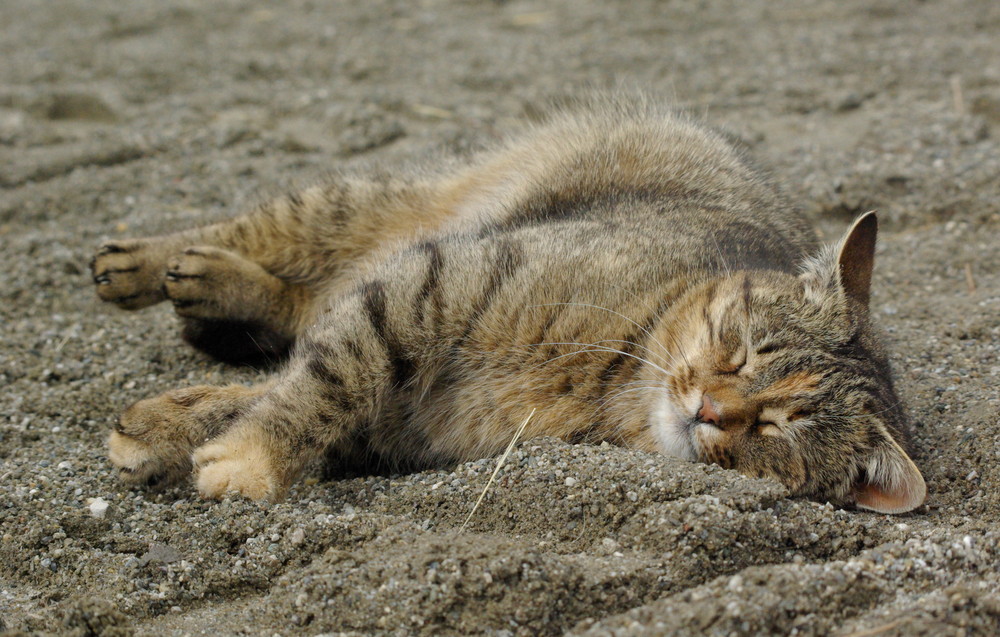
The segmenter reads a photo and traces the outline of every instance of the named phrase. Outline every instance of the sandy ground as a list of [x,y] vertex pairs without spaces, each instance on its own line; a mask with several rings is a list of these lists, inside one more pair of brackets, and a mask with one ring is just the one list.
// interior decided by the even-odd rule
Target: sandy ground
[[[731,634],[994,635],[1000,631],[1000,8],[996,0],[717,0],[674,2],[403,0],[250,2],[142,1],[54,0],[0,3],[0,511],[0,630],[81,635],[282,633],[547,635]],[[927,505],[907,516],[880,516],[786,498],[780,486],[704,466],[608,447],[569,446],[547,439],[520,444],[467,528],[461,525],[495,465],[490,459],[418,474],[303,481],[284,504],[267,507],[241,501],[201,502],[187,483],[160,493],[122,490],[104,458],[104,437],[122,408],[141,397],[196,382],[252,382],[259,372],[220,365],[181,345],[169,307],[129,315],[97,303],[85,265],[100,239],[153,233],[235,214],[261,195],[318,178],[334,164],[399,163],[431,149],[464,149],[538,115],[538,106],[588,88],[650,90],[743,136],[830,238],[856,213],[878,207],[884,225],[872,306],[890,335],[902,391],[910,406],[929,494]],[[91,514],[95,497],[109,503],[103,518]]]

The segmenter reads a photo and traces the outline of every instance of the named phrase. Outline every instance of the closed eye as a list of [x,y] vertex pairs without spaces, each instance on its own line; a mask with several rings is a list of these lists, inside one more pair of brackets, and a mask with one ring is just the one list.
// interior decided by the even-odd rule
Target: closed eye
[[721,365],[716,372],[723,375],[733,375],[738,374],[747,362],[747,354],[745,349],[740,352],[729,359],[728,363]]
[[758,420],[754,426],[755,431],[760,435],[769,436],[782,436],[782,429],[774,422],[765,420]]
[[779,436],[783,435],[782,427],[778,425],[778,422],[785,422],[785,416],[783,411],[778,409],[769,407],[762,410],[758,415],[753,428],[756,433],[765,436]]
[[758,355],[763,355],[775,352],[782,349],[780,345],[776,343],[765,343],[765,344],[757,348],[756,353]]

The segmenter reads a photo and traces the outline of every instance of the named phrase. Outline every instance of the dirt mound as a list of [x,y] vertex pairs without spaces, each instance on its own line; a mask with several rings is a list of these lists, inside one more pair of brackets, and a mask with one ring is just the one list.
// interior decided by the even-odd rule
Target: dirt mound
[[[769,0],[695,3],[564,1],[546,3],[376,0],[362,3],[130,3],[54,0],[41,9],[29,2],[0,6],[0,205],[0,385],[0,631],[86,635],[221,633],[458,634],[997,634],[1000,630],[1000,240],[1000,4],[989,0],[920,3]],[[308,181],[337,166],[392,165],[430,151],[462,151],[536,116],[540,105],[594,88],[650,90],[742,136],[830,238],[858,212],[878,207],[883,224],[872,306],[889,335],[900,386],[916,426],[917,457],[930,489],[927,505],[907,516],[881,516],[788,498],[780,486],[705,466],[620,449],[531,440],[518,445],[467,526],[465,521],[495,466],[493,458],[416,474],[324,481],[316,471],[280,505],[200,501],[187,483],[159,492],[122,490],[104,458],[104,438],[121,409],[139,398],[188,384],[254,381],[260,373],[213,362],[182,346],[169,307],[125,315],[97,303],[85,265],[101,238],[148,234],[237,213],[263,194]]]

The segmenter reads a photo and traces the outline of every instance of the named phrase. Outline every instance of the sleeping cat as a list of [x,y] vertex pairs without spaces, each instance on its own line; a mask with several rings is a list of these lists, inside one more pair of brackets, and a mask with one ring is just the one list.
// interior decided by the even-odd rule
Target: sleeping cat
[[911,510],[925,499],[925,482],[906,452],[908,426],[868,309],[877,224],[875,214],[862,215],[836,245],[821,249],[808,225],[732,140],[685,117],[640,100],[572,107],[492,150],[432,172],[366,178],[344,175],[261,206],[231,221],[160,237],[106,242],[91,264],[99,298],[133,311],[168,299],[183,322],[185,340],[222,360],[288,357],[273,379],[259,386],[189,387],[144,400],[127,409],[109,440],[110,458],[128,483],[177,478],[195,470],[200,494],[215,498],[232,491],[253,499],[280,500],[306,462],[324,453],[345,462],[374,457],[411,469],[495,455],[534,409],[523,436],[552,435],[572,442],[611,442],[778,479],[794,494],[893,514]]

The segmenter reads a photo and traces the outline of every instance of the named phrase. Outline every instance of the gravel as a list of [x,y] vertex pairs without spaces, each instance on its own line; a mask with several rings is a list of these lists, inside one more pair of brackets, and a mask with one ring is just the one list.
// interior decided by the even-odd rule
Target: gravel
[[[174,634],[380,634],[597,635],[688,634],[995,635],[1000,630],[1000,178],[1000,4],[990,0],[906,2],[849,0],[664,2],[379,0],[361,3],[153,2],[55,0],[0,7],[0,328],[0,632],[81,635]],[[467,150],[587,87],[650,90],[735,132],[770,166],[827,237],[833,237],[859,212],[878,207],[883,226],[872,304],[891,342],[900,388],[915,423],[918,462],[929,485],[928,504],[909,515],[883,516],[788,498],[780,485],[621,448],[529,439],[516,447],[468,524],[462,526],[496,466],[492,458],[413,474],[326,478],[316,466],[281,505],[201,501],[186,482],[161,491],[123,490],[104,457],[104,439],[121,410],[134,401],[181,385],[259,381],[263,372],[214,363],[179,343],[176,319],[166,306],[127,315],[96,302],[86,264],[101,239],[157,233],[237,213],[262,196],[319,178],[332,167],[397,166],[431,152]]]

